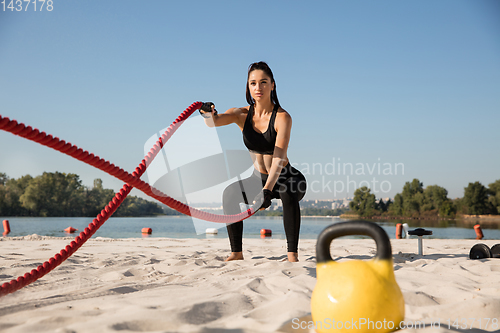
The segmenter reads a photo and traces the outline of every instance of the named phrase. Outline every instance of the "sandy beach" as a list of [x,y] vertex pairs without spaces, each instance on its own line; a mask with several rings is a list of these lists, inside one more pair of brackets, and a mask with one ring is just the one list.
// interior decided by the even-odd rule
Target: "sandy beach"
[[[0,332],[7,332],[287,332],[310,332],[299,327],[299,323],[310,321],[310,298],[316,282],[315,240],[301,240],[299,247],[299,263],[286,262],[285,241],[276,239],[244,239],[244,261],[223,262],[228,253],[228,239],[178,239],[160,238],[114,239],[96,238],[90,240],[71,257],[52,272],[30,285],[16,292],[0,298]],[[424,256],[417,255],[417,239],[391,240],[396,278],[405,298],[406,315],[405,323],[421,327],[404,329],[403,331],[458,331],[452,324],[471,332],[500,331],[500,259],[469,260],[468,256],[471,246],[480,242],[492,246],[500,241],[490,240],[424,240]],[[7,282],[35,268],[68,244],[72,238],[58,238],[33,235],[14,238],[0,238],[0,283]],[[368,259],[375,254],[375,243],[368,239],[339,239],[332,242],[331,255],[340,260]]]

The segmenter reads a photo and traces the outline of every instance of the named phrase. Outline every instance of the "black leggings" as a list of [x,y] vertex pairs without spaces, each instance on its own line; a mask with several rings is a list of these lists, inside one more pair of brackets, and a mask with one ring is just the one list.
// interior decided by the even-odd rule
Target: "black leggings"
[[[306,192],[306,179],[300,172],[288,163],[282,170],[280,175],[273,189],[273,198],[282,200],[283,208],[283,220],[287,243],[288,252],[298,252],[298,246],[301,216],[299,202],[304,196]],[[253,204],[253,199],[260,193],[268,178],[268,174],[262,174],[254,169],[254,173],[248,178],[236,182],[230,185],[224,190],[223,197],[223,210],[226,215],[232,215],[241,213],[240,203]],[[227,224],[227,228],[232,252],[242,252],[243,221]]]

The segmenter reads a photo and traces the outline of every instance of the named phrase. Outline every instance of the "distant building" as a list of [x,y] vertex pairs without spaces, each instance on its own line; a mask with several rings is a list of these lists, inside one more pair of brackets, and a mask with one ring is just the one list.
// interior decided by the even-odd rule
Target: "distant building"
[[301,209],[306,208],[330,209],[334,209],[346,207],[348,208],[349,202],[352,201],[352,198],[345,198],[343,199],[337,199],[315,200],[304,200],[300,201],[300,205]]
[[280,200],[273,200],[271,205],[270,210],[277,210],[281,211],[283,208],[282,201]]

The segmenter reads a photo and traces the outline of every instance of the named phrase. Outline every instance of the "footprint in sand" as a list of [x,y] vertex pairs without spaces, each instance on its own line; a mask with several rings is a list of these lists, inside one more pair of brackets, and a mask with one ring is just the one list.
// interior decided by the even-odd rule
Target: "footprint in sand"
[[490,265],[490,270],[494,272],[499,272],[500,270],[500,265],[492,265],[491,267]]
[[144,265],[148,265],[160,263],[163,260],[158,260],[154,258],[152,258],[150,259],[144,263]]
[[263,280],[259,278],[256,278],[247,284],[247,287],[254,292],[259,294],[266,295],[272,294],[272,292],[267,286]]
[[287,276],[291,278],[302,274],[304,273],[304,268],[300,267],[296,267],[298,268],[294,268],[282,270],[282,273]]
[[204,260],[200,259],[197,259],[194,261],[195,265],[199,266],[203,266],[207,264],[206,263]]
[[164,322],[155,318],[155,320],[143,320],[129,321],[113,324],[110,328],[116,331],[123,331],[142,332],[163,331],[168,329],[177,328],[172,326],[172,322]]
[[113,266],[116,264],[116,261],[112,260],[104,260],[100,262],[95,263],[98,265],[102,265],[102,267],[106,267]]
[[35,262],[37,263],[21,264],[17,264],[17,263],[10,266],[11,268],[15,268],[19,267],[24,268],[36,268],[40,265],[42,265],[42,263],[40,262]]
[[195,304],[186,311],[179,314],[179,319],[182,321],[192,325],[203,325],[234,314],[252,310],[254,308],[249,299],[243,295],[237,294],[230,294],[232,295],[227,295],[222,299],[218,301],[212,301]]
[[131,277],[135,275],[131,272],[129,271],[127,271],[123,273],[123,276],[127,277]]
[[438,305],[439,303],[434,297],[423,292],[417,291],[419,292],[406,292],[402,295],[404,295],[405,304],[413,306],[419,306],[417,307],[426,306]]
[[139,290],[131,287],[125,286],[122,287],[119,287],[111,289],[108,290],[110,291],[119,294],[126,294],[136,292]]
[[128,259],[124,260],[124,262],[119,266],[135,266],[139,264],[139,260],[134,258],[135,259]]

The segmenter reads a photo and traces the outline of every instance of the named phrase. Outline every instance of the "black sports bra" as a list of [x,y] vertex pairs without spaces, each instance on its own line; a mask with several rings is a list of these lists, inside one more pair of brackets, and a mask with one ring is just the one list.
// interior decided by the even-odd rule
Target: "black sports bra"
[[245,145],[249,150],[251,152],[262,154],[271,155],[274,153],[274,149],[277,135],[277,133],[274,127],[278,106],[276,103],[272,113],[267,130],[263,133],[259,133],[255,131],[252,124],[254,109],[253,105],[250,106],[249,111],[247,115],[242,133],[243,133],[243,140]]

